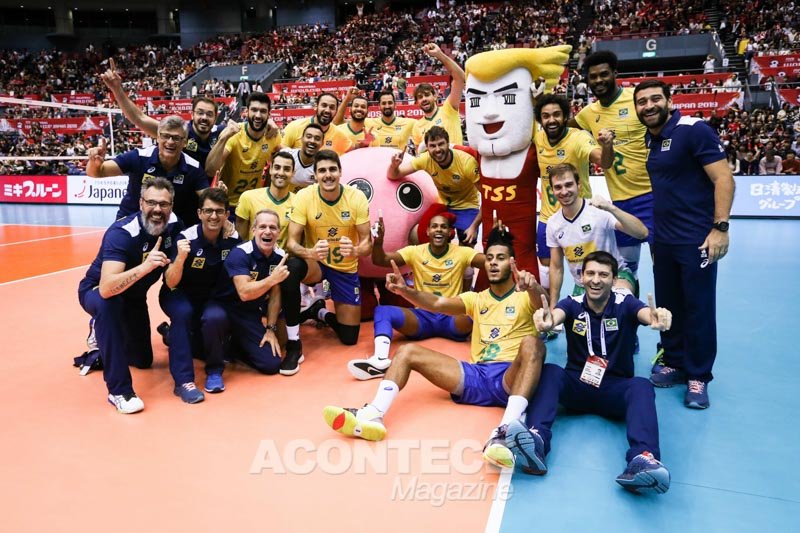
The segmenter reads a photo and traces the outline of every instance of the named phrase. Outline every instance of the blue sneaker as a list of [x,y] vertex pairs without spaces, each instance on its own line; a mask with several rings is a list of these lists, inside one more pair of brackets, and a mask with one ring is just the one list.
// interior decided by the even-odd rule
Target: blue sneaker
[[201,402],[204,400],[204,396],[203,392],[199,390],[193,382],[189,382],[176,386],[174,389],[174,394],[182,399],[186,403],[193,404]]
[[521,422],[516,420],[509,423],[506,433],[506,445],[512,452],[514,456],[515,462],[522,472],[534,475],[544,475],[547,471],[544,455],[544,443],[542,438],[536,429],[529,429]]
[[207,375],[206,382],[205,380],[204,390],[209,393],[219,393],[224,391],[225,389],[223,378],[221,373],[212,373]]
[[670,484],[670,476],[669,472],[660,461],[656,460],[650,452],[645,451],[632,459],[628,464],[624,472],[616,478],[616,482],[629,491],[638,494],[642,494],[653,493],[662,494],[668,491]]
[[[678,385],[686,383],[686,376],[683,371],[675,368],[664,365],[654,365],[654,370],[650,377],[650,380],[653,385],[660,388],[669,388],[675,385]],[[658,370],[656,372],[656,366],[658,366]]]
[[708,383],[698,380],[688,380],[688,386],[684,401],[685,407],[696,409],[705,409],[710,406],[710,402],[708,392]]

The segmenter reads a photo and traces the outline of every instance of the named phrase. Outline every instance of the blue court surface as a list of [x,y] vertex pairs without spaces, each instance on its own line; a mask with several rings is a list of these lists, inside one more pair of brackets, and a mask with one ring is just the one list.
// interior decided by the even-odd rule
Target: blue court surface
[[[549,472],[542,478],[515,472],[511,481],[513,492],[505,506],[500,527],[501,532],[544,531],[582,531],[783,532],[800,531],[800,432],[793,404],[800,389],[800,349],[796,340],[800,326],[794,309],[800,296],[800,221],[776,220],[733,220],[730,253],[720,264],[718,279],[718,354],[714,369],[715,379],[709,386],[711,406],[706,412],[687,409],[682,404],[685,387],[656,390],[662,457],[673,478],[668,494],[657,496],[636,496],[621,489],[613,480],[625,467],[626,436],[624,423],[595,416],[561,412],[554,425],[552,450],[548,457]],[[658,334],[643,326],[639,331],[642,348],[636,364],[636,375],[648,376]],[[548,345],[548,362],[565,364],[565,342],[563,336]],[[641,264],[642,296],[652,291],[651,262],[648,256]]]

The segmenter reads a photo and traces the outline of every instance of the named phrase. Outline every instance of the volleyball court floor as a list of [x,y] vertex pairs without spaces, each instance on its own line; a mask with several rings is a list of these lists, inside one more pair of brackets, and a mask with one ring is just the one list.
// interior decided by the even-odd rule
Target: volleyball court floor
[[[538,478],[482,466],[479,449],[502,414],[502,409],[459,406],[419,376],[413,376],[387,415],[388,439],[380,444],[348,439],[328,429],[321,416],[324,405],[360,406],[372,399],[377,382],[357,382],[346,371],[346,361],[372,353],[372,324],[363,323],[358,346],[340,346],[329,329],[301,328],[306,360],[295,377],[263,376],[238,364],[226,369],[226,391],[189,406],[173,395],[165,347],[154,333],[155,362],[151,370],[132,369],[135,390],[147,404],[144,413],[123,417],[105,402],[106,391],[99,371],[80,377],[70,360],[85,350],[88,317],[77,303],[77,286],[114,215],[114,208],[0,205],[0,293],[4,367],[0,373],[0,413],[6,431],[0,445],[3,466],[2,507],[3,531],[273,531],[277,532],[400,531],[800,531],[800,464],[797,455],[800,438],[794,405],[800,374],[797,315],[800,221],[736,220],[732,225],[732,250],[720,266],[718,289],[719,353],[710,390],[712,406],[707,412],[684,409],[681,388],[657,390],[662,456],[673,477],[667,495],[642,497],[626,493],[613,480],[624,468],[625,424],[589,415],[561,414],[555,423],[548,475]],[[647,375],[657,335],[649,329],[639,328],[642,351],[636,362],[636,375]],[[468,345],[430,339],[422,344],[467,359]],[[564,336],[548,345],[548,362],[565,363]],[[149,295],[152,327],[164,318],[157,304],[157,285]],[[651,263],[643,260],[643,293],[652,291]],[[205,379],[201,366],[196,363],[197,383]]]

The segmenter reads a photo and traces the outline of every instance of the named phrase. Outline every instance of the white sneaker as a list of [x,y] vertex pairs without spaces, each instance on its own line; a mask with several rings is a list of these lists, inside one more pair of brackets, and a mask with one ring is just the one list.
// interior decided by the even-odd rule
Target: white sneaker
[[144,409],[144,404],[142,400],[135,394],[123,395],[118,395],[108,394],[108,402],[116,408],[119,413],[126,414],[131,414],[139,412]]
[[387,358],[380,358],[373,355],[367,359],[360,359],[350,360],[347,365],[350,373],[358,380],[368,380],[385,376],[387,370],[391,364],[391,359]]

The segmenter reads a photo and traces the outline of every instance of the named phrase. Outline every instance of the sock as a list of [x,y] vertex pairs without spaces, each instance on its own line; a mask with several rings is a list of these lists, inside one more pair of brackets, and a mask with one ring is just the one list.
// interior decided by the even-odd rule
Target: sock
[[399,388],[397,384],[389,380],[382,380],[379,385],[374,399],[370,404],[384,414],[388,411],[393,401],[399,392]]
[[288,340],[299,340],[299,325],[296,325],[292,326],[287,326],[287,336]]
[[507,424],[515,420],[519,420],[522,416],[527,408],[528,404],[528,400],[524,396],[516,395],[509,396],[507,405],[501,421],[501,425]]
[[381,335],[375,337],[374,342],[374,356],[380,359],[384,359],[388,358],[391,344],[391,341],[388,337]]
[[318,312],[317,316],[320,321],[326,321],[326,317],[328,313],[331,313],[324,307],[318,311]]

